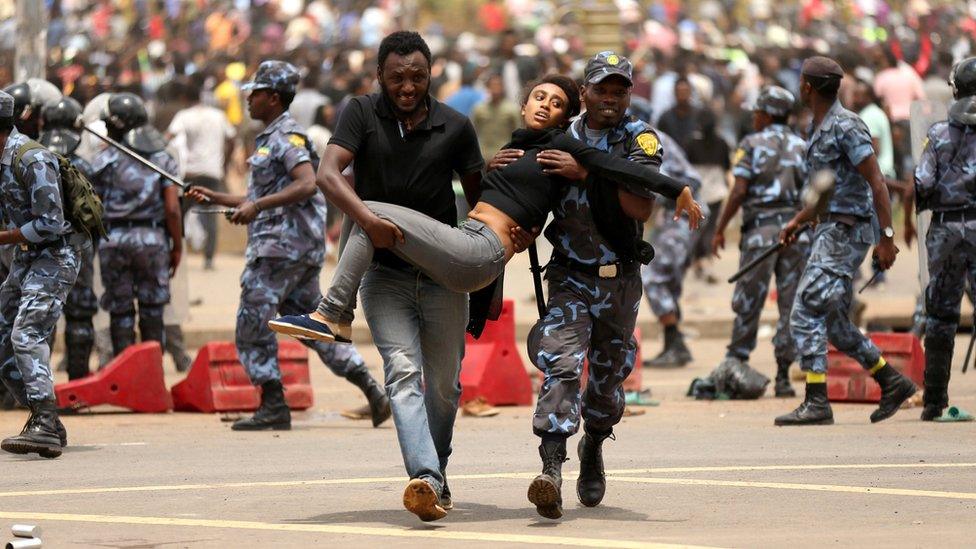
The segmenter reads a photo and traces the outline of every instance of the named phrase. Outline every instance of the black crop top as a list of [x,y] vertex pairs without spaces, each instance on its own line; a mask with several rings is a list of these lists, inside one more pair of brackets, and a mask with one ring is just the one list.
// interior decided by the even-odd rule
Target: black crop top
[[542,165],[537,162],[536,156],[541,150],[554,149],[569,153],[592,174],[597,175],[603,180],[640,186],[671,199],[676,199],[685,187],[681,183],[644,165],[611,155],[569,136],[559,129],[539,130],[518,129],[512,134],[512,141],[503,148],[522,149],[525,155],[505,167],[487,173],[482,183],[481,201],[497,208],[526,229],[542,226],[558,195],[559,185],[567,183],[564,178],[544,174]]

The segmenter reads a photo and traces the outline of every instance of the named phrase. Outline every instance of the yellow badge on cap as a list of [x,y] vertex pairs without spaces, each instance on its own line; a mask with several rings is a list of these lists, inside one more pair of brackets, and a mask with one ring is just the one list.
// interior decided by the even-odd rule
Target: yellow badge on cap
[[733,164],[737,164],[745,157],[746,153],[746,151],[742,148],[738,148],[734,156]]
[[606,59],[607,64],[611,65],[612,66],[616,66],[620,61],[618,56],[614,54],[610,54]]
[[294,134],[290,134],[288,138],[289,142],[296,147],[303,148],[306,144],[305,138],[300,135]]
[[643,133],[637,137],[636,142],[647,155],[653,156],[657,153],[659,146],[659,142],[656,136],[651,133]]

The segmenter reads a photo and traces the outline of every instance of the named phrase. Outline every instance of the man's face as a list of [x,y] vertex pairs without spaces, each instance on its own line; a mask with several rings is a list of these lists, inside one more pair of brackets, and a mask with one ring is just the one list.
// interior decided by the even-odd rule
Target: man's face
[[494,76],[487,81],[487,89],[493,101],[498,101],[504,98],[505,92],[502,77]]
[[688,106],[691,102],[692,90],[690,84],[682,80],[675,85],[675,99],[677,104],[683,106]]
[[417,51],[406,55],[390,54],[378,72],[378,79],[385,95],[400,113],[407,114],[415,112],[424,102],[428,94],[430,83],[430,68],[425,57],[421,52]]
[[868,89],[865,84],[860,83],[855,86],[853,95],[852,96],[852,106],[854,110],[859,111],[865,108],[871,101]]
[[807,80],[805,76],[801,76],[800,89],[800,97],[802,104],[806,106],[810,106],[810,102],[811,96],[813,92],[813,87]]
[[754,131],[761,131],[772,123],[772,117],[764,111],[758,110],[754,110],[752,113],[752,124]]
[[610,76],[595,84],[587,84],[583,86],[581,97],[586,107],[588,122],[600,129],[616,127],[622,120],[630,106],[632,85],[624,78],[619,76]]
[[273,104],[277,99],[276,95],[271,89],[258,89],[252,91],[247,98],[248,111],[251,118],[255,120],[265,120],[272,108]]

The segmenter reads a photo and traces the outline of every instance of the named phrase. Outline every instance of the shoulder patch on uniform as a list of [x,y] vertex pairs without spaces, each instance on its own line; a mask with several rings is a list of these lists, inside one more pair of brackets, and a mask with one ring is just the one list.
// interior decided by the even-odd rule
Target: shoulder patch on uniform
[[656,136],[652,133],[644,133],[636,137],[636,142],[647,155],[652,156],[656,154],[659,148],[659,142]]
[[930,138],[928,137],[926,137],[923,142],[921,147],[923,151],[927,149],[930,142]]
[[270,154],[270,147],[266,146],[263,146],[256,149],[255,153],[260,156],[266,156]]
[[305,147],[306,140],[303,136],[296,134],[290,134],[288,137],[288,141],[293,145],[300,148]]
[[734,157],[733,164],[737,164],[744,158],[746,154],[746,150],[744,148],[740,147],[736,150]]

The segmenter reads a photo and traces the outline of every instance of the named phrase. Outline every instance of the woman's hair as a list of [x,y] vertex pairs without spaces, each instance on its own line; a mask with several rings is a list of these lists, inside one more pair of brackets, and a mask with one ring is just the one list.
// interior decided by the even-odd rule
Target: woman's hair
[[568,101],[566,107],[566,125],[569,125],[569,120],[578,115],[581,109],[581,105],[579,87],[575,81],[571,78],[560,74],[549,74],[529,83],[523,91],[521,104],[525,106],[531,93],[535,88],[543,84],[551,84],[559,87],[565,94]]

